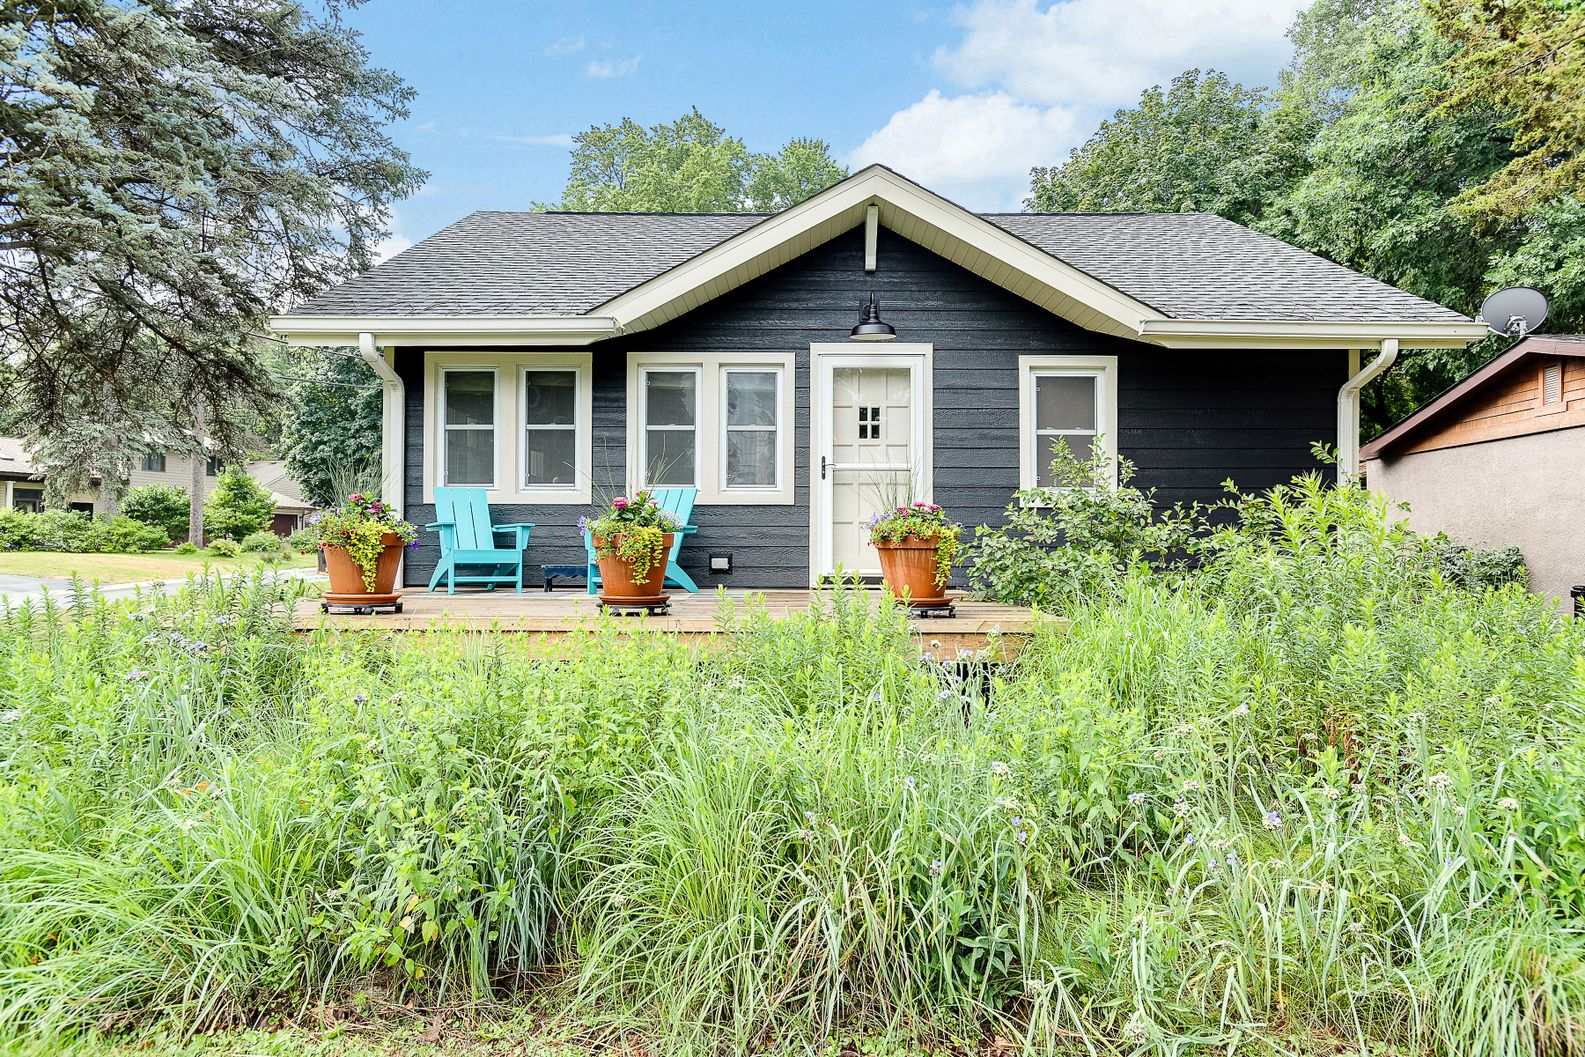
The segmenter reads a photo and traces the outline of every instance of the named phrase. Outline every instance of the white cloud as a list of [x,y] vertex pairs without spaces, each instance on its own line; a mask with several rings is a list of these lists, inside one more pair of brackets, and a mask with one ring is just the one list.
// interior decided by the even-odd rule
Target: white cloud
[[413,128],[413,132],[420,134],[430,134],[436,132],[437,128],[437,123],[433,120],[426,120]]
[[492,134],[485,137],[494,142],[516,145],[531,146],[570,147],[573,142],[573,135],[569,133],[559,134],[527,135]]
[[616,59],[592,60],[586,64],[583,71],[586,76],[603,79],[622,77],[632,75],[637,71],[642,56],[636,54],[629,58]]
[[1029,167],[1048,161],[1074,134],[1072,113],[1061,107],[1042,107],[1020,102],[1005,92],[948,97],[933,88],[922,100],[898,112],[850,155],[853,167],[879,161],[969,207],[981,209],[1016,209],[1027,188]]
[[414,241],[398,232],[394,231],[389,235],[373,246],[373,255],[376,264],[382,263],[392,257],[413,245]]
[[556,56],[570,55],[582,51],[586,45],[586,38],[582,35],[576,35],[559,38],[544,49],[545,54]]
[[848,157],[851,164],[883,161],[945,193],[961,195],[964,205],[982,209],[1015,207],[1028,190],[1028,169],[1035,164],[1057,164],[1113,110],[1133,104],[1144,88],[1167,82],[1188,67],[1214,68],[1253,83],[1270,83],[1291,52],[1284,33],[1305,0],[973,0],[952,16],[964,35],[955,46],[937,49],[932,64],[960,95],[933,88],[923,99],[897,112]]

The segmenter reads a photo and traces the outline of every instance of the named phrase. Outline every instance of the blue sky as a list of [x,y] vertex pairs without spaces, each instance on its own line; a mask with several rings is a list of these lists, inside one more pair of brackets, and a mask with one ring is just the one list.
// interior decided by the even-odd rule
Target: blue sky
[[423,190],[397,207],[391,253],[475,209],[518,209],[560,197],[572,133],[628,116],[647,124],[673,119],[693,105],[757,150],[773,150],[793,136],[818,136],[851,166],[879,160],[974,209],[1016,209],[1027,188],[1029,166],[1059,161],[1112,111],[1189,66],[1216,67],[1251,83],[1270,83],[1292,51],[1283,35],[1300,0],[970,0],[956,5],[907,0],[863,4],[810,0],[773,4],[680,0],[665,3],[374,0],[347,13],[378,64],[396,70],[418,91],[411,118],[394,129],[395,137],[432,176]]

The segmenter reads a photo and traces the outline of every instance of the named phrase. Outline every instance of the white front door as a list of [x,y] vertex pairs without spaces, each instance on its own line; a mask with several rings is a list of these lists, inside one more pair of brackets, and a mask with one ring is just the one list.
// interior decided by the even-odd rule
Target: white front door
[[816,578],[839,570],[877,576],[879,563],[868,539],[870,518],[880,511],[928,496],[929,466],[927,411],[929,378],[927,352],[888,351],[883,353],[815,352],[811,409],[814,420],[812,455],[815,489],[812,559]]

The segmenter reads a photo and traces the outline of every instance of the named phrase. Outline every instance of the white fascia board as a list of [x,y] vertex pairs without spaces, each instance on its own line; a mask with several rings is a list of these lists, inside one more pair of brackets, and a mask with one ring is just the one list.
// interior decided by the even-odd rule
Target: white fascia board
[[882,224],[892,211],[903,213],[992,258],[1058,294],[1099,312],[1130,333],[1137,333],[1142,321],[1163,318],[1160,313],[954,204],[885,169],[874,166],[781,213],[777,214],[645,283],[597,307],[596,312],[616,317],[625,333],[646,329],[652,322],[670,318],[666,308],[707,285],[739,273],[743,282],[765,270],[754,266],[800,236],[846,215],[855,227],[863,223],[868,205],[879,204]]
[[615,336],[619,331],[615,320],[607,316],[410,316],[378,317],[281,316],[270,318],[271,329],[294,346],[358,345],[360,334],[371,334],[379,345],[425,345],[433,347],[470,347],[516,345],[586,345]]
[[1161,319],[1144,322],[1139,331],[1140,340],[1171,348],[1380,348],[1384,340],[1396,340],[1403,348],[1461,348],[1486,335],[1485,326],[1474,322],[1356,322],[1201,320]]

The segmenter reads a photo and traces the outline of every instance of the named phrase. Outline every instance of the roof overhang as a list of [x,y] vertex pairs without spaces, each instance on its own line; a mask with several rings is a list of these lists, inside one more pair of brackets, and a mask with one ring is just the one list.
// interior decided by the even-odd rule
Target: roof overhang
[[885,167],[874,164],[793,207],[764,220],[581,315],[508,317],[450,316],[354,317],[284,316],[271,319],[272,328],[296,345],[352,345],[366,332],[381,346],[474,347],[497,345],[580,345],[653,329],[780,266],[865,222],[868,206],[876,205],[879,222],[894,232],[1033,303],[1086,329],[1171,348],[1373,348],[1390,337],[1405,347],[1462,347],[1486,333],[1482,325],[1464,319],[1436,323],[1197,320],[1172,318]]
[[427,347],[466,347],[528,345],[585,345],[614,337],[621,332],[616,319],[601,315],[496,317],[463,315],[434,315],[422,316],[366,317],[282,316],[270,319],[271,328],[294,346],[355,346],[361,333],[373,334],[377,345],[423,345]]

